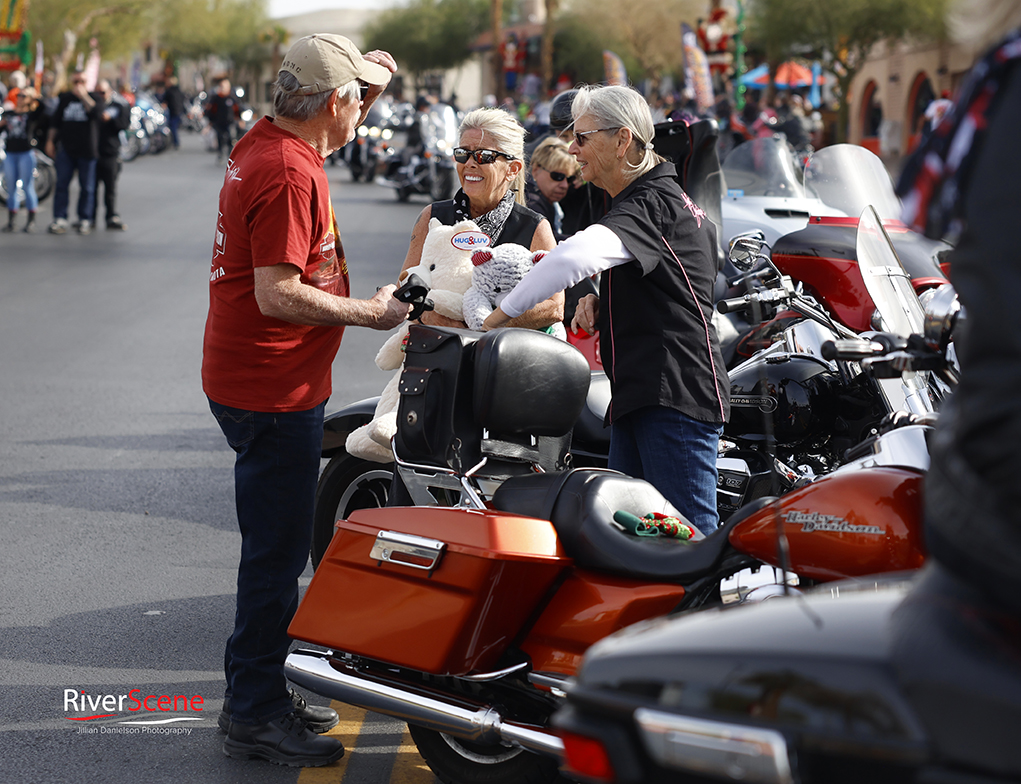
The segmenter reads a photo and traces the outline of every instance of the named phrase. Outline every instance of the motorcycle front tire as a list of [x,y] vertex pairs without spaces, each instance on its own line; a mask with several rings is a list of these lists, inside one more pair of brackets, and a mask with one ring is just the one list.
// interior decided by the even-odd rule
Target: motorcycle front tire
[[396,190],[396,197],[398,201],[403,203],[408,201],[410,197],[411,193],[411,189],[407,186],[399,186]]
[[369,461],[352,456],[344,450],[332,457],[320,477],[316,490],[311,558],[314,569],[318,567],[333,537],[337,520],[346,518],[357,509],[380,508],[387,505],[393,479],[393,465]]
[[446,784],[551,784],[568,781],[560,775],[556,759],[532,753],[518,747],[510,747],[499,744],[485,744],[470,742],[442,733],[409,724],[409,732],[421,755],[438,779]]

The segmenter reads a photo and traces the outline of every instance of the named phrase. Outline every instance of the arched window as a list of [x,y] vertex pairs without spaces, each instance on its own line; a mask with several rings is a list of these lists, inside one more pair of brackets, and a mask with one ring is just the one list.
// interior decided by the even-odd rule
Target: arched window
[[883,117],[883,110],[877,95],[877,83],[873,80],[867,83],[863,91],[860,109],[860,125],[863,138],[878,136],[880,127]]
[[924,114],[928,106],[936,97],[932,84],[928,76],[924,72],[920,72],[915,76],[910,93],[907,108],[909,115],[906,119],[908,123],[909,133],[914,134],[920,131]]

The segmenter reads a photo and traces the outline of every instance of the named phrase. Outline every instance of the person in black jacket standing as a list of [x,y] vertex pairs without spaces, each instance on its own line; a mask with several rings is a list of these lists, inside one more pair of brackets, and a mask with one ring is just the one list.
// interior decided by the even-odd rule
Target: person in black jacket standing
[[186,110],[186,98],[179,85],[177,77],[171,76],[167,81],[167,85],[161,100],[167,110],[168,124],[171,135],[172,147],[179,150],[179,129]]
[[51,118],[45,153],[55,160],[57,178],[54,193],[54,220],[49,229],[50,233],[65,234],[68,228],[69,187],[74,172],[78,173],[79,190],[77,231],[81,234],[91,234],[95,208],[95,190],[100,118],[104,108],[101,96],[88,92],[84,72],[76,69],[71,76],[71,89],[60,94],[55,112]]
[[125,230],[126,226],[121,219],[116,209],[116,196],[117,182],[122,166],[119,156],[120,150],[120,132],[127,130],[130,123],[130,108],[125,99],[115,92],[107,80],[101,80],[98,84],[98,92],[103,98],[105,105],[101,117],[98,150],[99,154],[97,166],[97,198],[99,184],[103,185],[106,226],[109,230]]
[[677,183],[676,167],[653,151],[654,126],[648,105],[638,91],[623,86],[583,87],[572,101],[574,140],[569,149],[582,167],[581,176],[613,197],[611,210],[597,222],[559,244],[529,271],[485,322],[485,329],[501,327],[537,302],[600,271],[600,296],[588,295],[578,302],[571,328],[599,332],[602,364],[613,386],[606,421],[610,428],[609,468],[649,481],[698,529],[708,535],[719,525],[716,500],[718,441],[729,412],[729,381],[712,320],[717,240],[713,223]]
[[240,115],[240,107],[228,78],[222,78],[218,83],[216,92],[206,105],[205,113],[217,135],[217,162],[222,161],[225,150],[228,158],[232,150],[236,137],[237,122]]

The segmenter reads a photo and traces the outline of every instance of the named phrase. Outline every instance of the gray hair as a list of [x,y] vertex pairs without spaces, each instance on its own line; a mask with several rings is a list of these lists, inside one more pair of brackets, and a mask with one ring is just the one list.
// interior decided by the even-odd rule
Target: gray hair
[[275,116],[301,121],[308,121],[315,117],[327,107],[331,95],[336,91],[338,102],[359,98],[359,86],[356,79],[338,88],[315,94],[307,95],[301,93],[302,86],[294,75],[286,71],[279,71],[277,80],[274,85],[273,104]]
[[625,156],[625,163],[630,169],[626,176],[629,182],[643,175],[665,160],[653,151],[654,125],[650,109],[644,97],[633,88],[613,85],[609,86],[590,85],[580,88],[572,104],[572,114],[575,121],[583,116],[590,116],[600,128],[628,128],[632,134],[632,147],[640,153],[642,159],[636,164],[631,164]]
[[516,191],[515,200],[523,205],[525,201],[524,129],[514,117],[499,108],[482,107],[467,113],[460,124],[458,135],[459,140],[467,131],[478,130],[492,138],[491,148],[514,158],[522,163],[521,170],[510,185]]

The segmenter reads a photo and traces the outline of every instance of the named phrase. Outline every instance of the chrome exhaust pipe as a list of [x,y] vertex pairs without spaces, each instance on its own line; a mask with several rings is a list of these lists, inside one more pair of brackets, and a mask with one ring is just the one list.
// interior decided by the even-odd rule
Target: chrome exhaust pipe
[[313,692],[339,701],[396,718],[412,724],[467,740],[482,743],[504,743],[519,746],[529,751],[562,759],[563,743],[559,737],[545,729],[503,719],[500,713],[490,706],[408,681],[395,675],[381,675],[357,669],[320,651],[298,650],[288,655],[285,664],[285,674],[288,680]]

